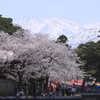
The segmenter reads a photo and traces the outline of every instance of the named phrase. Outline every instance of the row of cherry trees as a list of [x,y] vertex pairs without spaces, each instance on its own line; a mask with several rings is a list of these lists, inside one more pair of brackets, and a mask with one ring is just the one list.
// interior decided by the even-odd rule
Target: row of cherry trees
[[[1,32],[0,35],[0,52],[2,52],[4,53],[0,53],[3,56],[0,56],[0,66],[3,72],[5,68],[8,72],[8,74],[7,76],[16,80],[21,84],[23,82],[28,82],[29,79],[35,79],[48,75],[49,77],[49,79],[57,79],[61,81],[69,80],[73,78],[75,79],[77,78],[81,78],[81,80],[84,76],[84,72],[81,70],[80,70],[78,66],[82,65],[78,63],[75,62],[79,61],[79,58],[77,56],[69,46],[67,47],[65,44],[57,43],[54,41],[48,38],[48,35],[44,35],[39,33],[38,34],[30,35],[28,31],[22,30],[20,30],[10,35],[7,33]],[[4,52],[7,52],[6,55]]]

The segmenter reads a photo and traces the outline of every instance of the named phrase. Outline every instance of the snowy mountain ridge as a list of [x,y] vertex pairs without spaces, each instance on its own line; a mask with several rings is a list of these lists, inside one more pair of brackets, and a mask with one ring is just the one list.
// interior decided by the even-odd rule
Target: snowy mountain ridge
[[52,39],[56,39],[61,35],[63,34],[67,36],[68,40],[68,44],[72,46],[73,48],[77,47],[80,43],[85,43],[91,41],[97,41],[100,39],[96,36],[100,35],[99,31],[100,29],[100,23],[93,24],[83,25],[83,26],[76,23],[75,22],[62,19],[57,18],[47,19],[43,19],[41,20],[34,15],[30,14],[28,14],[18,21],[15,22],[16,24],[21,26],[22,28],[30,30],[31,34],[37,33],[48,34],[49,34]]

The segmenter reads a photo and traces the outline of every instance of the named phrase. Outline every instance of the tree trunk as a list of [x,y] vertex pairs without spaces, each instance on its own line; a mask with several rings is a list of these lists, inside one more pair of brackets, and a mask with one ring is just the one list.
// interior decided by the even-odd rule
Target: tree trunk
[[18,90],[21,91],[22,87],[22,75],[19,75],[18,87]]
[[49,76],[46,74],[46,90],[47,92],[48,84]]

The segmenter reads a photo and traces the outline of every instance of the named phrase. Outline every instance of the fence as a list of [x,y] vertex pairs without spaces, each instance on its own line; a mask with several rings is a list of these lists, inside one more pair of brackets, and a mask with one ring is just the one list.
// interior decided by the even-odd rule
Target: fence
[[28,98],[30,97],[26,98],[28,97],[21,97],[17,98],[11,97],[4,98],[0,98],[0,100],[22,100],[20,99],[25,100],[82,100],[82,97],[80,96],[64,96],[62,97],[54,97],[56,98],[52,97],[41,97],[33,98],[35,97]]
[[100,93],[84,93],[82,94],[80,95],[82,96],[66,96],[52,97],[35,97],[37,98],[31,97],[21,97],[17,98],[13,97],[5,97],[7,98],[1,97],[0,100],[22,100],[20,99],[27,100],[100,100]]
[[100,100],[100,93],[83,93],[82,95],[81,93],[82,99],[83,100]]

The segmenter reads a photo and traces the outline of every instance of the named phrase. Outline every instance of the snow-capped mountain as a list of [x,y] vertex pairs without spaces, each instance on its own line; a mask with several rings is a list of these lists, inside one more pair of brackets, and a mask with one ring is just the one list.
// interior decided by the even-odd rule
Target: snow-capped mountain
[[30,30],[31,34],[37,33],[48,34],[49,34],[51,38],[56,39],[61,35],[63,34],[67,36],[68,40],[68,44],[72,46],[73,48],[78,46],[81,43],[85,43],[89,41],[97,41],[99,38],[96,36],[100,34],[99,32],[100,28],[100,23],[94,24],[85,25],[83,26],[76,23],[75,22],[62,19],[56,18],[49,19],[45,19],[41,20],[35,16],[31,14],[28,14],[18,21],[15,22],[16,24],[21,26],[22,28]]
[[99,40],[100,40],[100,38],[98,37],[100,34],[99,32],[100,28],[100,27],[98,28],[93,28],[87,29],[78,33],[75,37],[71,38],[70,39],[69,43],[73,48],[74,46],[74,48],[78,46],[79,44],[84,43],[91,41],[95,41],[95,42]]

